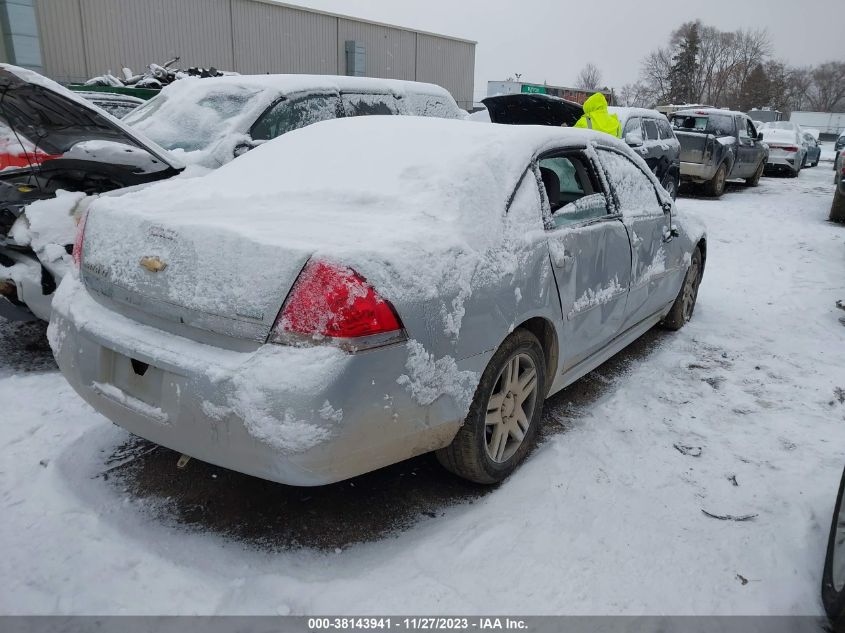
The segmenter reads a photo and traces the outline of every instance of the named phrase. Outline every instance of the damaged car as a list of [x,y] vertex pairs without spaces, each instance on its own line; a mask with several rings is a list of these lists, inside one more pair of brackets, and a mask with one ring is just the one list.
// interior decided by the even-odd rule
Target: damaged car
[[100,198],[91,204],[77,234],[76,267],[57,290],[48,337],[62,374],[82,397],[121,428],[187,456],[291,486],[335,483],[433,450],[447,470],[472,481],[489,484],[505,479],[526,457],[542,421],[543,400],[600,365],[658,323],[676,331],[692,318],[707,256],[705,230],[693,218],[683,217],[645,162],[620,140],[597,132],[553,126],[510,126],[416,117],[369,117],[328,121],[291,132],[202,177],[158,183],[116,199]]
[[89,102],[39,74],[3,64],[0,68],[0,115],[4,122],[0,139],[0,272],[0,316],[13,320],[49,319],[52,296],[69,264],[77,219],[92,195],[127,188],[173,177],[183,169],[182,163],[166,151]]
[[466,116],[446,90],[433,84],[357,77],[290,75],[231,76],[207,78],[189,77],[169,85],[159,94],[118,121],[85,99],[34,72],[0,64],[0,116],[5,122],[0,134],[0,316],[14,320],[49,319],[53,293],[69,263],[76,220],[95,194],[121,195],[124,189],[174,177],[189,164],[195,175],[220,166],[264,142],[291,131],[326,119],[371,115],[406,115],[460,119]]

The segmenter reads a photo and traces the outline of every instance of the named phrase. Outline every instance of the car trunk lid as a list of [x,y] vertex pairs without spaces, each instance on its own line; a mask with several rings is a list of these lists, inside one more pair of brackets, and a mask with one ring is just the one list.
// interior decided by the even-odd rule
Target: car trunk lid
[[284,300],[311,253],[308,249],[262,243],[234,230],[210,223],[187,226],[171,225],[129,213],[96,209],[90,213],[86,223],[81,266],[82,278],[89,290],[128,309],[193,328],[237,338],[263,342],[267,337]]
[[515,125],[524,125],[573,126],[583,114],[582,106],[574,102],[548,95],[538,94],[513,94],[495,96],[487,98],[481,101],[487,108],[490,115],[491,122],[495,123]]

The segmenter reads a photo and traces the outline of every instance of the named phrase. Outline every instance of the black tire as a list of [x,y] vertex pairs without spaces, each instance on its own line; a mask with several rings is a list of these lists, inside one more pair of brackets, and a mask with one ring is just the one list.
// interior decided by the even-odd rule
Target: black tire
[[834,195],[829,216],[829,220],[834,222],[845,223],[845,194],[842,193],[838,185]]
[[[845,473],[843,473],[838,492],[831,522],[822,580],[821,593],[822,600],[825,610],[833,625],[835,631],[845,631],[845,590],[845,580],[841,576],[837,579],[843,584],[837,589],[835,585],[833,576],[834,554],[836,547],[837,527],[840,523],[845,529],[845,514],[839,516],[842,509],[843,495],[845,488]],[[845,542],[839,546],[845,548]],[[845,537],[845,531],[840,535]]]
[[671,309],[661,323],[664,328],[673,331],[679,330],[692,318],[696,303],[698,291],[702,276],[703,268],[703,260],[700,248],[696,247],[691,258],[691,262],[678,295]]
[[764,170],[765,166],[765,159],[763,159],[752,177],[745,179],[745,184],[750,187],[754,187],[758,186]]
[[705,194],[709,196],[718,198],[724,193],[727,176],[727,166],[723,163],[719,167],[711,180],[704,184],[704,188]]
[[678,195],[679,187],[678,177],[674,174],[669,173],[667,176],[663,184],[664,189],[668,192],[673,200],[676,200]]
[[[545,356],[539,341],[530,331],[517,329],[507,337],[491,359],[481,378],[465,421],[450,445],[436,452],[437,459],[447,470],[461,477],[477,483],[492,484],[500,482],[513,472],[526,456],[535,441],[540,423],[546,390]],[[508,366],[514,358],[523,369],[522,363],[530,359],[535,370],[535,395],[530,405],[530,411],[526,411],[526,403],[511,405],[510,415],[501,415],[506,407],[505,401],[495,412],[501,419],[514,418],[517,407],[521,407],[527,426],[521,441],[510,435],[505,435],[505,445],[512,441],[518,443],[513,446],[513,452],[501,461],[494,460],[490,455],[488,445],[495,442],[492,436],[498,425],[488,423],[488,414],[495,415],[487,409],[493,398],[507,389],[504,382]]]
[[791,169],[787,172],[789,177],[792,178],[797,178],[799,175],[802,169],[803,168],[799,166],[797,169]]

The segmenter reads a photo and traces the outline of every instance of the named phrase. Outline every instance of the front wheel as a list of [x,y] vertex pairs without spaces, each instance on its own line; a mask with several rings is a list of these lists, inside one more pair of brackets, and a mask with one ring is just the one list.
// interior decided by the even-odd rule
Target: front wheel
[[513,472],[527,454],[536,436],[541,419],[546,382],[544,353],[539,341],[531,332],[518,328],[501,344],[482,375],[466,419],[450,445],[435,452],[439,462],[448,470],[464,478],[478,483],[489,484],[500,482]]
[[692,318],[695,307],[702,274],[702,258],[701,251],[697,246],[693,252],[689,267],[680,291],[671,309],[661,324],[667,329],[675,331],[679,330]]
[[828,616],[832,622],[836,631],[841,631],[845,622],[845,581],[845,509],[843,505],[843,490],[845,490],[845,474],[843,474],[840,484],[832,519],[823,573],[821,593],[823,605]]
[[751,178],[745,180],[745,184],[750,187],[754,187],[758,186],[764,170],[765,164],[765,160],[761,160],[760,164],[754,174]]
[[724,163],[720,165],[712,179],[705,184],[705,193],[712,197],[719,197],[724,193],[727,175],[727,168]]

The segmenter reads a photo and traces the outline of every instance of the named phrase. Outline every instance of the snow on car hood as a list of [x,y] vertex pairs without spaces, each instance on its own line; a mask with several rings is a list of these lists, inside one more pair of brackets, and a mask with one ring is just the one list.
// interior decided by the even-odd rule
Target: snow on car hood
[[[307,257],[314,255],[352,266],[390,299],[414,301],[437,296],[457,286],[465,286],[484,254],[501,249],[505,211],[534,154],[550,145],[582,144],[600,137],[595,132],[547,127],[483,126],[461,121],[411,117],[363,117],[328,121],[291,132],[200,178],[161,182],[117,200],[102,197],[91,206],[85,237],[82,269],[114,285],[169,304],[235,319],[251,316],[268,328]],[[159,256],[169,267],[160,275],[151,276],[138,265],[139,257]]]

